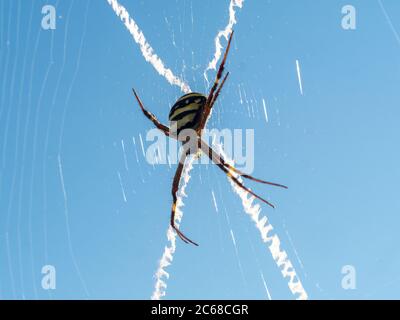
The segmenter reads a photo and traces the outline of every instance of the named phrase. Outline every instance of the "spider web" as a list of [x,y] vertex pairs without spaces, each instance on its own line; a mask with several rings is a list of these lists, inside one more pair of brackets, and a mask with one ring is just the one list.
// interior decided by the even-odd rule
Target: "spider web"
[[[266,217],[259,219],[259,213],[260,209],[258,205],[254,206],[252,203],[254,198],[247,199],[248,193],[240,189],[229,179],[235,191],[240,196],[245,211],[251,216],[260,232],[264,242],[271,242],[269,248],[273,257],[276,262],[278,267],[281,268],[283,277],[289,277],[288,284],[289,288],[294,295],[298,295],[298,299],[307,299],[308,296],[301,283],[286,252],[280,249],[280,241],[277,235],[269,236],[268,233],[272,230],[272,226],[268,223]],[[119,4],[116,0],[108,0],[114,11],[121,19],[133,37],[135,41],[140,47],[143,56],[157,71],[161,76],[165,77],[170,84],[179,86],[184,93],[190,92],[189,86],[173,74],[171,70],[165,68],[163,63],[146,40],[144,35],[135,22],[129,15],[126,9]],[[169,273],[165,269],[172,264],[174,254],[176,250],[176,234],[170,226],[167,232],[167,238],[170,244],[164,248],[164,251],[159,263],[159,266],[155,274],[156,282],[154,291],[151,298],[157,300],[166,295],[166,290],[167,286],[166,281],[169,277]],[[204,77],[208,85],[207,71],[212,70],[216,70],[218,60],[221,58],[222,52],[221,38],[224,37],[227,41],[236,21],[235,12],[235,7],[242,8],[243,4],[243,0],[231,0],[229,7],[229,21],[224,30],[219,31],[215,39],[215,53],[213,58],[209,63],[204,73]],[[185,164],[183,175],[183,183],[180,187],[178,193],[176,221],[178,227],[182,219],[183,213],[181,209],[186,187],[190,179],[190,171],[193,166],[193,156]],[[298,60],[296,60],[297,71],[299,78],[299,84],[301,93],[303,93]],[[262,280],[267,292],[269,298],[271,297],[264,278],[263,274],[261,273]],[[231,228],[232,240],[237,254],[237,248],[235,238]],[[264,101],[265,120],[268,120]],[[215,200],[214,193],[213,195],[214,203],[218,212]],[[233,163],[229,158],[225,154],[225,158]]]
[[[65,270],[70,270],[69,278],[76,280],[75,293],[61,293],[61,297],[74,297],[81,295],[85,298],[94,297],[96,290],[88,270],[82,267],[91,250],[85,251],[85,243],[76,237],[76,230],[80,224],[80,219],[86,219],[85,212],[76,210],[77,200],[71,173],[71,163],[75,163],[65,143],[70,132],[74,130],[71,119],[78,122],[80,114],[76,112],[76,96],[85,98],[83,87],[77,85],[78,80],[84,79],[90,72],[85,69],[85,50],[90,39],[86,33],[93,31],[94,19],[90,20],[94,2],[73,1],[68,2],[56,1],[55,8],[63,15],[59,19],[60,29],[48,32],[42,29],[36,17],[41,7],[33,1],[28,4],[21,1],[1,1],[0,62],[1,73],[0,144],[1,155],[0,184],[0,198],[2,213],[0,264],[2,275],[0,279],[0,298],[52,298],[60,292],[42,291],[40,280],[40,270],[42,266],[55,260],[58,251],[63,252],[61,276]],[[185,92],[191,90],[186,80],[173,74],[171,67],[164,63],[149,43],[136,22],[130,18],[128,13],[116,0],[107,0],[104,12],[111,6],[131,34],[143,57],[170,84]],[[123,139],[117,140],[115,149],[122,149],[123,159],[121,169],[115,170],[115,186],[121,188],[122,202],[127,203],[135,191],[126,182],[123,172],[137,171],[138,179],[144,183],[145,172],[140,159],[145,156],[144,137],[140,134],[131,140]],[[218,31],[213,43],[208,46],[216,48],[205,70],[203,65],[200,71],[206,81],[216,67],[223,51],[223,39],[227,39],[236,21],[236,11],[242,8],[244,1],[232,0],[227,7],[229,18],[226,27]],[[156,280],[152,298],[159,299],[166,294],[167,272],[178,244],[175,233],[167,229],[168,242],[155,275]],[[249,118],[260,118],[257,102],[260,98],[251,89],[239,83],[238,93]],[[240,258],[240,246],[237,233],[229,223],[229,234],[244,284],[246,279]],[[185,173],[179,191],[178,205],[182,208],[185,189],[189,181],[193,159],[189,159],[185,167]],[[218,195],[212,190],[213,200],[216,211],[224,212],[226,219],[230,219],[225,206],[218,205]],[[259,267],[260,281],[265,288],[267,298],[273,296],[261,267]],[[214,121],[220,124],[224,111],[219,110],[214,113]],[[54,224],[59,225],[61,232],[56,235],[50,230]],[[268,122],[268,104],[264,103],[264,115]],[[135,169],[130,161],[132,156],[137,162]],[[118,87],[115,91],[122,92],[125,88]],[[88,101],[78,104],[81,109]],[[177,218],[182,219],[182,209]]]
[[[357,30],[341,29],[342,1],[281,1],[206,1],[184,0],[160,1],[119,0],[133,16],[135,25],[126,18],[121,22],[112,9],[116,1],[64,0],[49,1],[1,0],[0,5],[0,299],[144,299],[151,296],[158,277],[168,284],[168,290],[161,285],[158,292],[165,292],[168,298],[220,298],[281,299],[306,296],[322,299],[342,298],[398,298],[399,277],[395,277],[400,264],[397,252],[399,199],[396,187],[399,157],[396,147],[399,134],[399,74],[400,2],[394,0],[356,1]],[[206,93],[214,74],[211,61],[217,66],[226,43],[227,27],[233,20],[238,22],[228,65],[231,76],[217,102],[209,125],[219,128],[255,128],[255,176],[289,184],[289,190],[282,192],[256,186],[258,191],[278,206],[275,211],[263,207],[257,218],[256,201],[231,189],[229,183],[215,166],[200,165],[192,172],[189,186],[183,179],[180,191],[185,187],[190,199],[184,199],[190,219],[182,220],[184,231],[200,243],[199,249],[186,246],[177,239],[172,265],[162,266],[163,272],[153,277],[159,266],[159,258],[171,244],[165,236],[169,218],[171,177],[177,165],[172,162],[150,165],[146,160],[148,123],[138,111],[130,87],[135,86],[148,107],[163,119],[178,96],[191,89]],[[352,263],[360,275],[357,290],[343,290],[341,266]],[[43,5],[54,5],[57,17],[55,30],[44,30],[41,25]],[[44,289],[43,266],[56,267],[56,289]]]
[[[53,203],[48,196],[48,182],[55,183],[64,196],[64,224],[62,238],[66,233],[67,253],[85,296],[90,297],[76,257],[71,237],[67,193],[62,174],[62,145],[65,116],[70,105],[70,99],[80,68],[81,57],[85,42],[87,23],[91,1],[87,1],[84,6],[79,5],[83,13],[75,15],[76,21],[80,23],[80,33],[77,39],[79,43],[74,53],[68,52],[69,34],[73,8],[78,4],[73,0],[64,7],[59,0],[53,4],[55,9],[66,13],[64,17],[58,16],[65,22],[64,29],[57,39],[64,42],[59,56],[55,56],[56,44],[55,30],[44,30],[37,18],[43,8],[33,1],[1,1],[0,61],[2,73],[0,118],[0,150],[2,151],[0,173],[0,199],[5,219],[0,237],[2,246],[1,259],[0,298],[53,298],[51,290],[43,294],[38,279],[42,267],[51,261],[48,219],[50,215],[49,203]],[[50,139],[52,144],[52,154],[56,148],[58,165],[49,165]],[[67,66],[74,72],[70,79],[65,74]],[[35,197],[39,192],[40,198]],[[65,93],[63,86],[67,89]]]

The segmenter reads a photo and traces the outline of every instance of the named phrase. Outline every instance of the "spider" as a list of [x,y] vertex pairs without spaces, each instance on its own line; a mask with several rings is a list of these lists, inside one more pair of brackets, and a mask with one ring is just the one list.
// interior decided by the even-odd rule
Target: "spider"
[[167,136],[181,141],[184,146],[189,142],[187,138],[181,139],[179,134],[184,130],[190,129],[194,134],[194,144],[191,138],[191,147],[185,149],[180,158],[178,166],[172,184],[172,194],[173,202],[171,211],[170,224],[180,238],[186,243],[190,243],[198,246],[198,244],[191,240],[183,234],[175,224],[175,216],[177,201],[177,193],[186,158],[191,154],[198,154],[202,152],[209,157],[211,161],[215,164],[239,187],[270,206],[274,208],[274,205],[256,194],[240,182],[237,177],[232,174],[261,183],[287,189],[287,187],[283,185],[258,179],[250,175],[244,173],[229,164],[202,139],[202,133],[209,117],[212,109],[228,77],[229,73],[228,71],[222,79],[224,68],[232,40],[233,32],[232,31],[215,79],[208,96],[199,93],[193,92],[184,95],[173,105],[169,114],[169,119],[171,128],[161,123],[156,116],[145,108],[135,89],[132,89],[135,97],[144,115],[160,130]]

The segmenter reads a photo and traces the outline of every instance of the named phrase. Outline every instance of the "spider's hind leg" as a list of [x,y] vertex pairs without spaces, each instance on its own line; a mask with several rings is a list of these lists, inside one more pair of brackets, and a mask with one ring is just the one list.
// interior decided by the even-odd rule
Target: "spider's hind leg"
[[185,160],[188,154],[184,153],[183,153],[177,168],[174,178],[172,188],[173,203],[172,205],[170,222],[171,226],[175,231],[180,238],[186,243],[190,243],[195,245],[198,246],[198,244],[186,237],[179,229],[175,224],[175,219],[177,203],[177,193],[179,188],[179,184],[184,166]]
[[244,173],[233,166],[227,163],[221,158],[221,162],[226,168],[231,170],[239,175],[244,178],[260,183],[269,185],[283,188],[288,189],[288,187],[284,185],[276,183],[263,180],[256,178],[250,175]]
[[262,201],[273,208],[275,208],[275,206],[271,203],[263,198],[259,196],[251,190],[245,186],[234,176],[232,174],[226,167],[211,158],[210,158],[221,170],[225,172],[230,179],[240,188],[249,193],[258,199]]
[[204,153],[209,157],[211,161],[219,167],[236,185],[245,191],[249,193],[258,199],[262,201],[267,204],[273,208],[275,208],[273,204],[261,197],[245,186],[234,176],[233,176],[231,171],[226,168],[221,162],[222,158],[217,155],[207,144],[203,143],[201,143],[201,148]]
[[201,139],[201,147],[202,151],[208,155],[211,160],[215,163],[219,163],[225,167],[225,168],[234,172],[244,178],[257,182],[269,185],[283,188],[287,189],[288,187],[284,185],[259,179],[252,176],[244,173],[228,163],[216,152],[205,142]]

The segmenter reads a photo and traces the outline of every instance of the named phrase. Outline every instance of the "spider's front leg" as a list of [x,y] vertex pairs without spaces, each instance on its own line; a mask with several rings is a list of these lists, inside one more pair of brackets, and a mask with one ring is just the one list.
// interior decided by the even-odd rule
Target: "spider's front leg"
[[147,118],[151,121],[152,121],[155,126],[165,134],[165,135],[170,136],[170,131],[168,127],[163,124],[158,120],[154,114],[144,108],[144,106],[137,94],[135,90],[132,87],[132,90],[139,105],[142,111]]
[[186,243],[190,243],[195,245],[198,246],[198,244],[194,242],[185,236],[179,229],[175,224],[175,218],[177,203],[177,193],[179,188],[179,184],[186,159],[188,154],[187,152],[183,152],[180,160],[173,180],[172,191],[173,202],[171,211],[171,215],[170,222],[171,226],[175,231],[180,238]]
[[225,51],[224,56],[220,65],[214,82],[208,95],[205,105],[202,117],[200,121],[200,130],[202,130],[206,123],[211,112],[211,110],[224,84],[229,73],[226,74],[221,84],[217,90],[217,88],[222,77],[225,65],[230,48],[233,35],[234,31],[232,29],[228,42],[227,47]]

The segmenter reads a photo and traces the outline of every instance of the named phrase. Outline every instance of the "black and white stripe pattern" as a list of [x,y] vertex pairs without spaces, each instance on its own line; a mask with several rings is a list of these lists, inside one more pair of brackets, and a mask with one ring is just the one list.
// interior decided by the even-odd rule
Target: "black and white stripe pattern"
[[207,98],[203,95],[199,93],[191,93],[187,94],[178,99],[171,109],[169,116],[169,120],[171,123],[171,128],[176,129],[177,135],[181,131],[185,129],[197,129],[199,124],[202,112]]

